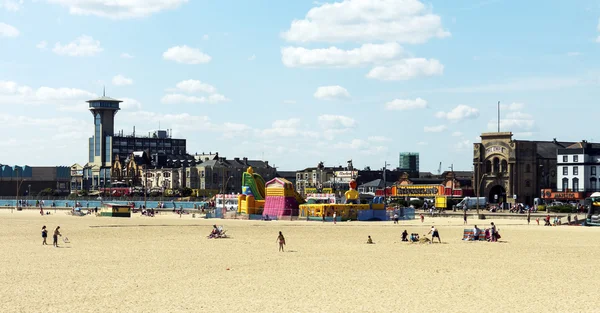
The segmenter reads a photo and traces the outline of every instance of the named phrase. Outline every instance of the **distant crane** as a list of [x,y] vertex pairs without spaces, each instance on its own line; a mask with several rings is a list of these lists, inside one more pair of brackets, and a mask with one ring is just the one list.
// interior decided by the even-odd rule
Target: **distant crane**
[[442,167],[442,162],[440,162],[439,165],[437,173],[439,175],[441,175]]

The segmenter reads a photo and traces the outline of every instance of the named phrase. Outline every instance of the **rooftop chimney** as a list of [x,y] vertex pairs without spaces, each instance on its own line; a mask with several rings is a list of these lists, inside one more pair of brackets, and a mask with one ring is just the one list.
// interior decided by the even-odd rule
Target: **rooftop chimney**
[[248,165],[248,161],[247,157],[244,157],[243,159],[244,165]]

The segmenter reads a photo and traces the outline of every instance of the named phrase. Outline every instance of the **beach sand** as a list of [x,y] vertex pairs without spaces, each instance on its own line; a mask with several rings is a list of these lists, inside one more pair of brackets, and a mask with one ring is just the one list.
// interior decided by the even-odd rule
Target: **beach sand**
[[[207,220],[167,213],[153,218],[135,216],[129,219],[87,216],[75,217],[62,212],[41,217],[37,211],[14,212],[4,209],[0,211],[0,296],[0,312],[477,312],[600,312],[600,305],[593,283],[600,254],[600,229],[575,226],[547,227],[526,224],[525,220],[497,220],[502,238],[500,243],[462,242],[462,219],[426,218],[423,225],[420,221],[376,223],[342,222],[338,224],[300,221],[291,222],[275,221]],[[438,226],[443,244],[408,244],[399,242],[403,229],[425,235],[432,224]],[[211,240],[205,238],[215,223],[225,227],[231,239]],[[66,245],[59,238],[60,248],[52,248],[52,232],[58,224],[71,243]],[[278,231],[282,231],[287,240],[286,253],[279,253],[276,241]],[[41,225],[49,227],[49,246],[41,246]],[[482,229],[492,221],[470,221],[469,228],[476,222]],[[368,235],[372,236],[375,245],[365,245]]]

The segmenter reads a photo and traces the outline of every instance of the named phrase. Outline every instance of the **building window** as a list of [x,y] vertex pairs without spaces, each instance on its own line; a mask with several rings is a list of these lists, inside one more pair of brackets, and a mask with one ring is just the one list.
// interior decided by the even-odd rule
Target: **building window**
[[487,160],[489,161],[486,161],[486,173],[491,173],[492,171],[492,165],[491,161]]
[[526,166],[526,173],[531,173],[531,166],[532,165],[528,164]]
[[577,178],[573,178],[572,185],[573,183],[573,191],[575,192],[579,191],[579,179]]
[[590,191],[596,191],[597,189],[597,179],[595,178],[590,178]]
[[497,157],[493,159],[493,172],[495,173],[499,173],[500,171],[500,164],[499,157],[498,159]]
[[569,167],[565,166],[563,168],[563,175],[568,175],[568,168]]
[[563,178],[562,183],[562,191],[565,192],[569,189],[568,186],[569,182],[568,178]]
[[566,156],[563,156],[563,161],[564,163],[568,163],[568,156],[564,155]]
[[95,119],[95,156],[101,156],[101,118],[100,114],[96,114]]
[[591,169],[591,175],[595,176],[597,174],[596,171],[596,169],[597,171],[596,166],[592,166]]
[[525,187],[531,187],[531,181],[530,180],[526,180],[525,185]]
[[573,168],[573,175],[578,175],[578,168],[579,167],[575,166]]
[[508,172],[508,164],[506,160],[502,160],[501,165],[501,171],[504,173]]
[[573,162],[576,163],[578,162],[578,155],[574,155],[573,158]]

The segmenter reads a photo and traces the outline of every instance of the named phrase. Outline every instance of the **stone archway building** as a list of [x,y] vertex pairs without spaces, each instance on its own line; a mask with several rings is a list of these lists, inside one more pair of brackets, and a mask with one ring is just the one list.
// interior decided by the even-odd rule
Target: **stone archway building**
[[[572,143],[554,141],[535,141],[513,140],[512,132],[500,132],[496,133],[481,133],[481,143],[475,143],[473,160],[474,172],[474,187],[476,195],[488,198],[491,202],[496,203],[501,201],[507,203],[523,203],[533,205],[533,198],[540,198],[541,189],[549,188],[556,189],[556,176],[557,150],[571,145]],[[493,197],[497,194],[498,198]]]

